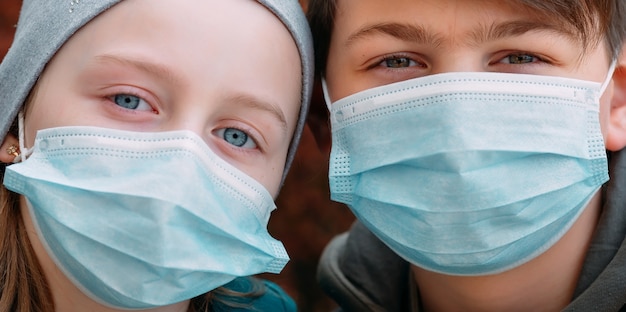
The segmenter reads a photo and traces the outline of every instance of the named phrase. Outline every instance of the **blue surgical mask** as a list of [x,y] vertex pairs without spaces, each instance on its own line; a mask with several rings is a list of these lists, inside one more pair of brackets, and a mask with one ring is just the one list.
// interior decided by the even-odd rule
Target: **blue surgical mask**
[[89,127],[63,127],[38,131],[31,157],[23,162],[7,167],[4,184],[9,190],[25,195],[29,204],[29,210],[40,239],[57,265],[74,284],[93,299],[108,306],[126,309],[141,309],[167,305],[186,300],[212,290],[238,277],[265,272],[279,273],[289,259],[282,244],[271,237],[267,231],[268,220],[275,207],[272,197],[263,186],[219,157],[194,133],[187,131],[141,133]]
[[499,73],[461,73],[455,72],[429,76],[366,90],[335,102],[330,108],[333,141],[329,175],[332,200],[347,204],[362,223],[395,252],[411,263],[428,270],[451,275],[488,275],[510,270],[540,255],[560,239],[574,223],[602,184],[608,180],[607,159],[599,122],[599,99],[607,84],[556,77]]

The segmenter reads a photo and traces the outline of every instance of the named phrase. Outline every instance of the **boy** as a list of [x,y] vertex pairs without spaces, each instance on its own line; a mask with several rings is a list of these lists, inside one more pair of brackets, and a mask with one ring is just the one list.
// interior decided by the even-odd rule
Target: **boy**
[[626,302],[626,185],[626,111],[623,40],[626,34],[626,3],[620,0],[606,1],[564,0],[473,1],[449,0],[311,0],[307,10],[316,43],[318,73],[324,81],[332,131],[330,182],[332,199],[348,204],[359,220],[348,233],[336,237],[324,251],[318,273],[323,288],[346,311],[561,311],[619,311]]
[[296,148],[307,109],[312,75],[312,44],[306,19],[297,1],[249,0],[128,0],[68,1],[24,0],[13,45],[0,66],[0,163],[0,204],[0,271],[0,311],[246,311],[295,311],[294,301],[274,283],[244,277],[264,272],[279,273],[288,260],[284,246],[267,232],[267,224],[277,195]]

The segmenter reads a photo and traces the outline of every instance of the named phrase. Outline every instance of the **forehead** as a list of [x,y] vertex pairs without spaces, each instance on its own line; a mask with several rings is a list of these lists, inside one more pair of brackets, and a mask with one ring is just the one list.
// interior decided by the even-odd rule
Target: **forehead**
[[[385,6],[391,9],[401,11],[411,7],[427,6],[439,4],[447,7],[449,3],[468,4],[477,9],[483,9],[495,6],[507,6],[513,8],[531,10],[536,14],[566,20],[571,20],[575,15],[592,15],[597,12],[602,5],[591,5],[582,0],[477,0],[440,0],[442,1],[432,0],[398,1],[392,0],[368,0],[364,1],[352,0],[320,0],[315,3],[316,9],[320,9],[326,5],[328,5],[336,11],[347,8],[354,8],[355,6],[364,5],[368,6],[375,5]],[[584,19],[584,16],[579,16],[578,18]]]
[[[514,0],[336,0],[335,17],[333,30],[347,27],[380,22],[399,22],[403,21],[418,24],[425,24],[443,28],[452,24],[458,25],[465,22],[484,23],[488,21],[509,20],[514,19],[528,21],[535,21],[551,25],[578,37],[582,36],[581,32],[588,30],[583,24],[589,23],[593,18],[589,6],[583,6],[576,1]],[[562,5],[569,5],[569,9],[564,10]]]
[[[225,109],[262,108],[278,112],[289,131],[295,127],[300,106],[301,84],[301,63],[297,47],[288,29],[273,13],[256,1],[242,0],[223,1],[219,0],[187,0],[180,3],[168,0],[126,0],[119,3],[90,21],[65,42],[46,66],[32,92],[34,96],[27,101],[26,110],[41,109],[39,102],[51,93],[51,88],[41,88],[51,82],[74,91],[82,92],[98,84],[107,87],[110,91],[115,86],[117,92],[140,89],[158,98],[160,103],[172,103],[171,108],[189,98],[202,96],[207,101],[194,101],[194,105],[205,107],[221,107]],[[233,101],[240,105],[229,105]]]
[[[178,2],[166,0],[127,0],[122,1],[87,24],[68,40],[55,57],[66,57],[62,54],[70,54],[76,64],[89,64],[103,56],[113,55],[119,58],[137,60],[158,65],[169,69],[166,76],[178,78],[181,84],[186,84],[185,79],[201,80],[210,85],[224,85],[227,81],[236,82],[227,86],[231,89],[242,88],[269,98],[289,96],[299,98],[300,80],[287,81],[282,84],[272,83],[272,76],[300,73],[300,59],[297,47],[288,29],[271,11],[256,1],[244,0],[193,0]],[[290,102],[300,103],[290,98]]]
[[[337,0],[329,46],[348,45],[356,38],[361,39],[363,33],[371,35],[376,33],[390,35],[405,40],[412,40],[415,36],[409,33],[419,33],[419,37],[428,36],[428,40],[421,38],[417,41],[439,44],[445,41],[445,37],[453,38],[452,41],[462,41],[468,44],[479,44],[489,40],[510,37],[533,31],[549,32],[553,35],[565,36],[579,46],[583,54],[590,48],[599,43],[604,34],[599,31],[604,19],[592,13],[595,9],[576,0],[556,0],[547,2],[536,0]],[[381,29],[381,25],[385,26],[392,25],[391,29]],[[569,5],[565,11],[563,5]]]

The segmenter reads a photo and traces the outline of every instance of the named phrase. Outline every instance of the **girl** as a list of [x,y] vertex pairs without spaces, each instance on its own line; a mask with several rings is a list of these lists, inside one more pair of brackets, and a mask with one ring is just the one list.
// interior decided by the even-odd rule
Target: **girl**
[[296,148],[309,102],[312,67],[311,39],[300,6],[296,1],[252,0],[150,0],[64,1],[24,0],[14,44],[0,66],[0,124],[2,175],[0,253],[0,311],[112,311],[135,309],[154,311],[201,311],[237,308],[275,311],[295,309],[293,301],[273,283],[238,278],[263,272],[278,273],[289,259],[282,245],[268,234],[266,226],[278,192]]

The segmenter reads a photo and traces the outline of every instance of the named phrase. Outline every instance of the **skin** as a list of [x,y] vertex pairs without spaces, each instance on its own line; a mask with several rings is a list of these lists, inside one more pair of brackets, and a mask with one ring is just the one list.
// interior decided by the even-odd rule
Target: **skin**
[[[330,97],[334,101],[367,89],[405,80],[446,72],[499,72],[559,76],[601,82],[607,78],[610,61],[604,42],[591,46],[587,51],[569,29],[555,24],[546,24],[546,19],[523,8],[512,6],[509,2],[489,0],[340,0],[338,5],[329,51],[325,77]],[[558,243],[539,257],[521,266],[501,274],[476,277],[449,276],[412,267],[413,276],[419,286],[422,303],[427,311],[558,311],[571,301],[588,245],[601,211],[601,198],[597,193],[576,223]],[[626,145],[623,57],[621,56],[618,69],[601,100],[600,109],[600,122],[607,149],[617,151]],[[487,29],[501,29],[500,36],[489,36]],[[524,31],[514,31],[511,25],[518,25],[524,21]]]
[[[301,71],[298,50],[288,30],[271,12],[257,2],[248,0],[194,0],[182,1],[156,0],[126,0],[96,18],[71,37],[50,62],[39,80],[33,101],[27,109],[25,121],[25,146],[31,147],[38,129],[72,125],[95,126],[143,132],[153,132],[183,129],[193,131],[205,140],[206,144],[221,157],[262,184],[273,196],[277,195],[288,149],[300,107]],[[76,288],[55,265],[41,246],[22,197],[22,211],[31,241],[48,281],[57,311],[115,311],[92,300]],[[176,304],[150,311],[186,311],[189,301]],[[2,145],[3,150],[11,144],[17,144],[17,139],[8,134]],[[138,105],[134,110],[121,106],[125,100]],[[3,162],[11,162],[13,156],[1,152]],[[236,133],[243,141],[232,140],[227,133]]]

